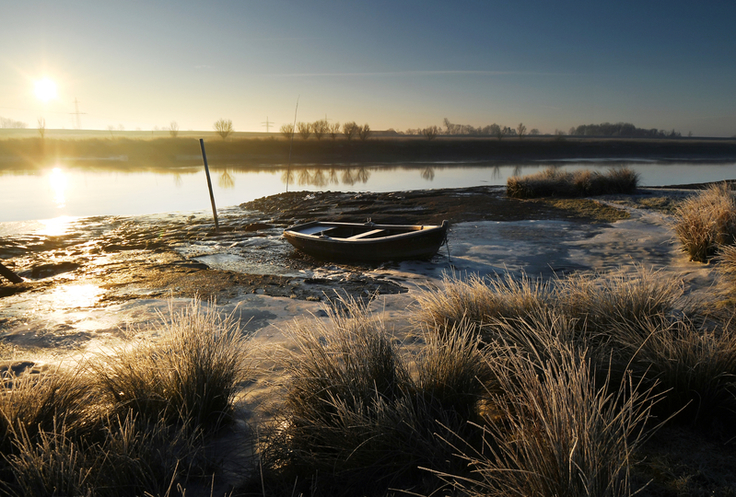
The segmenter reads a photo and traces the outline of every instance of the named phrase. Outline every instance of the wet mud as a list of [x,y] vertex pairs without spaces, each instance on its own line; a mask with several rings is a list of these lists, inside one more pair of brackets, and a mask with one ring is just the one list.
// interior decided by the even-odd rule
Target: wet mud
[[0,281],[0,297],[26,292],[45,291],[61,282],[73,281],[97,284],[106,291],[100,302],[113,302],[146,296],[201,297],[225,300],[249,293],[320,301],[326,292],[338,290],[352,296],[402,292],[401,285],[364,275],[365,270],[376,266],[327,264],[296,252],[280,235],[288,225],[315,219],[420,224],[485,220],[560,219],[590,221],[586,216],[542,202],[510,199],[497,187],[474,188],[381,193],[291,192],[264,198],[219,211],[220,230],[216,231],[212,218],[206,214],[188,215],[169,214],[133,217],[91,217],[69,221],[60,234],[28,233],[0,237],[0,261],[24,279],[23,283],[11,284],[5,280]]
[[[0,357],[15,357],[11,349],[19,347],[33,355],[33,351],[74,351],[97,340],[122,339],[137,325],[153,320],[166,309],[167,302],[183,302],[194,297],[216,302],[223,310],[240,308],[248,330],[266,327],[278,315],[301,313],[315,303],[334,305],[336,296],[367,300],[383,295],[404,293],[428,274],[438,276],[452,265],[444,248],[433,260],[413,265],[388,262],[378,265],[325,263],[299,253],[281,237],[284,228],[292,224],[318,219],[422,224],[475,222],[501,235],[506,221],[557,220],[578,226],[587,238],[601,230],[587,227],[607,222],[591,211],[563,208],[551,202],[508,199],[499,187],[381,193],[289,192],[218,211],[220,230],[216,230],[210,213],[189,214],[171,213],[137,217],[107,216],[70,219],[59,225],[0,236],[0,262],[24,280],[16,285],[0,279]],[[458,257],[464,257],[471,271],[481,234],[464,241],[451,239],[450,244]],[[286,298],[266,306],[259,296]],[[496,241],[492,253],[505,250]],[[284,302],[303,303],[292,307]],[[510,264],[508,254],[501,259]]]

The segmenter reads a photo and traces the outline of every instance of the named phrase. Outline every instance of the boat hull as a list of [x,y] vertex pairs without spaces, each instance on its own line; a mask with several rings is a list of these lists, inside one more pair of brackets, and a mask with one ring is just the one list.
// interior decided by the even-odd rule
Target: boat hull
[[401,260],[428,259],[434,256],[446,239],[448,227],[446,220],[441,226],[390,225],[369,223],[341,223],[313,222],[287,228],[284,232],[284,237],[297,249],[313,257],[323,260],[355,262],[378,262],[392,260]]

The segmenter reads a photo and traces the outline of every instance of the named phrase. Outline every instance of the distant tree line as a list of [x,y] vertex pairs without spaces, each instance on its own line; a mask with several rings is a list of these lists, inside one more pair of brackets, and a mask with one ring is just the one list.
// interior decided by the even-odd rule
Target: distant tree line
[[312,123],[302,122],[298,122],[295,129],[294,124],[285,124],[281,126],[280,131],[283,136],[287,139],[291,139],[295,132],[299,134],[302,139],[306,140],[313,136],[318,140],[328,135],[334,140],[341,134],[349,141],[356,137],[363,141],[367,140],[371,133],[371,128],[367,123],[361,126],[354,122],[344,123],[342,126],[337,122],[329,124],[325,118]]
[[466,124],[458,124],[450,122],[446,117],[443,122],[444,130],[435,125],[424,128],[408,129],[402,134],[411,135],[422,135],[431,140],[439,135],[456,136],[493,136],[499,139],[506,137],[522,137],[528,135],[534,136],[540,134],[539,130],[535,128],[531,130],[527,133],[527,128],[522,122],[515,128],[510,127],[497,124],[493,124],[481,127],[476,127]]
[[630,138],[677,138],[681,137],[681,133],[675,131],[674,129],[668,132],[664,130],[638,128],[632,124],[622,122],[614,124],[606,122],[601,124],[596,124],[580,125],[576,127],[572,127],[569,132],[570,135],[579,136],[625,137]]
[[[454,136],[493,136],[498,138],[511,137],[536,136],[542,134],[535,127],[527,132],[527,128],[522,122],[515,128],[494,123],[489,125],[476,127],[472,125],[453,123],[445,117],[442,128],[435,125],[424,128],[409,129],[398,134],[415,135],[422,135],[431,140],[439,135]],[[681,133],[674,130],[669,131],[656,129],[648,129],[638,128],[632,124],[622,122],[614,124],[606,122],[601,124],[593,124],[574,126],[570,128],[568,135],[573,136],[643,138],[681,138]],[[556,129],[554,135],[559,137],[565,136],[565,132]]]
[[0,128],[7,128],[24,129],[28,127],[28,124],[23,122],[0,116]]

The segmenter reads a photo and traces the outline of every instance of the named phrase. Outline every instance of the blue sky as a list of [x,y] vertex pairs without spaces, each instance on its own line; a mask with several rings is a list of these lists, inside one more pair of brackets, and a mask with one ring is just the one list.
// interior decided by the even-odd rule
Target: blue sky
[[[256,0],[195,2],[191,1],[32,1],[0,0],[3,22],[0,41],[0,116],[26,122],[34,128],[38,117],[45,117],[48,128],[74,128],[74,100],[78,98],[82,128],[104,129],[110,126],[147,130],[177,122],[182,130],[209,130],[217,118],[231,119],[237,131],[264,131],[267,118],[277,126],[293,121],[295,105],[299,97],[299,120],[310,121],[326,117],[333,121],[367,123],[374,129],[407,129],[441,124],[445,116],[453,122],[478,126],[494,123],[515,127],[519,122],[547,133],[581,124],[626,121],[644,128],[675,129],[687,135],[736,136],[736,2],[715,0],[704,2],[621,1],[617,2],[481,1],[327,1]],[[34,95],[33,82],[46,76],[58,84],[58,97],[44,104]]]

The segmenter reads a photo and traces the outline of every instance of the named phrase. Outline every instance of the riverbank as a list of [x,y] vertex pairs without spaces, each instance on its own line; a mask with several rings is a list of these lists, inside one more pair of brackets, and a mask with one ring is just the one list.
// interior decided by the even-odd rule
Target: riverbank
[[[652,244],[632,260],[642,263],[659,253],[649,264],[671,268],[670,242],[664,218],[657,220],[657,241],[651,241],[651,222],[624,229],[633,214],[662,217],[687,191],[643,189],[637,194],[606,200],[523,200],[507,198],[502,187],[478,187],[474,188],[378,193],[290,192],[264,198],[220,211],[220,232],[215,232],[212,217],[204,213],[188,215],[174,214],[128,217],[114,216],[73,219],[53,233],[44,230],[5,236],[0,245],[0,257],[5,265],[25,279],[21,284],[0,283],[0,331],[6,351],[41,350],[54,354],[97,347],[98,337],[116,339],[120,334],[156,317],[152,310],[163,308],[167,299],[216,299],[218,304],[232,309],[251,298],[271,297],[318,304],[337,292],[356,298],[410,293],[410,288],[440,279],[445,270],[484,274],[510,271],[549,276],[583,270],[596,270],[631,263],[633,255],[613,233]],[[362,222],[369,218],[378,223],[435,224],[450,220],[449,250],[443,248],[432,261],[365,265],[326,264],[300,254],[280,237],[285,226],[314,219],[331,219]],[[241,305],[239,311],[251,332],[270,325],[273,314],[258,312],[258,306]],[[586,260],[585,242],[608,233],[609,237],[593,260]],[[288,319],[293,307],[280,319]]]
[[[238,395],[237,423],[225,436],[233,446],[247,439],[245,425],[262,426],[270,417],[289,372],[274,356],[277,347],[294,348],[286,330],[297,320],[306,323],[327,318],[337,295],[366,302],[407,357],[414,357],[425,345],[423,332],[411,318],[416,314],[417,296],[429,288],[441,288],[444,275],[527,275],[549,280],[575,273],[613,273],[624,279],[650,267],[657,277],[679,280],[688,301],[718,302],[722,286],[714,267],[689,261],[674,238],[671,226],[671,209],[693,192],[680,189],[640,189],[636,194],[572,200],[523,200],[507,198],[501,187],[379,193],[291,192],[260,199],[220,211],[221,232],[215,232],[211,217],[203,213],[126,217],[96,217],[73,220],[58,233],[32,232],[2,238],[0,259],[26,280],[18,286],[2,281],[0,288],[0,370],[42,372],[62,365],[77,367],[92,358],[114,354],[131,345],[159,341],[160,324],[199,296],[220,315],[233,315],[257,354],[258,371]],[[372,265],[325,264],[295,252],[280,236],[284,226],[308,219],[336,219],[364,221],[367,216],[376,221],[415,223],[451,222],[449,242],[432,260]],[[688,450],[661,449],[658,442],[646,447],[652,461],[677,458],[672,478],[658,478],[666,483],[702,470],[701,461],[686,455],[709,448],[720,458],[733,458],[730,447],[713,447],[701,436],[675,428],[660,431],[662,437],[689,443]],[[235,473],[217,473],[223,493],[251,468],[236,458]],[[657,462],[644,466],[655,472]],[[720,472],[730,478],[731,470]]]
[[[364,141],[340,137],[304,140],[297,137],[293,143],[279,136],[260,138],[233,138],[226,140],[209,136],[205,140],[208,158],[212,164],[227,164],[245,168],[262,168],[275,165],[324,165],[372,163],[471,162],[515,162],[564,159],[629,159],[634,158],[652,160],[736,160],[736,139],[702,138],[640,139],[549,136],[499,139],[488,137],[438,137],[432,140],[417,136],[372,137]],[[79,162],[113,164],[120,168],[151,167],[162,169],[182,167],[201,164],[201,154],[198,140],[193,137],[130,139],[123,132],[107,137],[72,139],[45,137],[14,138],[10,134],[4,139],[0,136],[0,169],[46,167],[49,161],[63,159]]]

